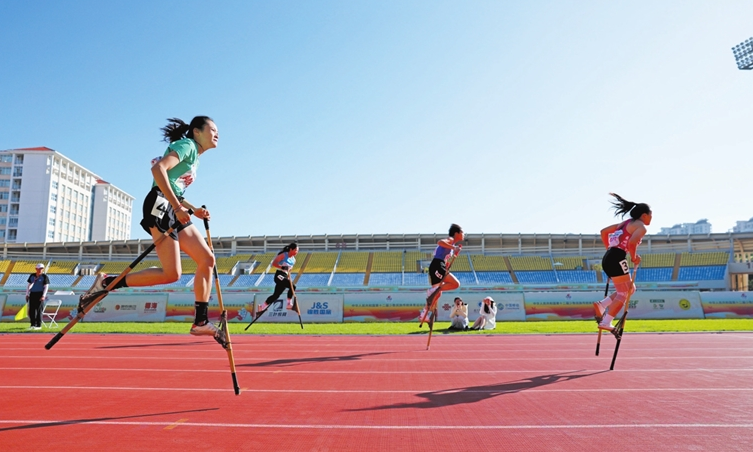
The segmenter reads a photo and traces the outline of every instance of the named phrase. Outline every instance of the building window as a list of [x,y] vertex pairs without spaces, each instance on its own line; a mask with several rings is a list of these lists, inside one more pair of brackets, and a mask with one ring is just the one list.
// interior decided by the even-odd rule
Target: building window
[[12,155],[8,154],[4,154],[0,156],[0,163],[11,163],[12,161]]
[[5,226],[7,222],[7,218],[3,217],[1,218],[0,219],[0,226]]
[[50,213],[51,213],[55,214],[56,212],[56,207],[54,206],[50,206]]
[[57,189],[59,185],[57,181],[53,181],[52,183],[52,187],[53,189]]
[[11,196],[11,202],[20,202],[20,192],[16,191],[14,191]]
[[13,215],[18,215],[19,213],[19,205],[17,204],[12,204],[10,208],[10,214]]
[[17,227],[18,225],[18,218],[16,217],[10,217],[9,220],[8,226],[11,227]]
[[55,193],[51,194],[51,200],[53,201],[57,201],[58,197],[57,194],[53,194]]
[[54,239],[54,233],[55,235],[54,231],[49,231],[48,234],[48,238],[52,240]]
[[10,180],[8,179],[0,179],[0,187],[1,187],[5,188],[10,187]]
[[0,175],[10,175],[11,173],[11,168],[9,167],[0,167]]
[[21,179],[14,179],[13,182],[13,189],[18,190],[22,189],[21,188]]
[[19,155],[15,155],[15,164],[20,165],[22,165],[24,162],[24,155],[22,154],[17,154]]
[[53,218],[52,217],[49,221],[49,225],[54,227],[56,223],[56,220]]
[[17,230],[13,229],[10,229],[9,228],[7,237],[9,241],[15,241],[17,238]]
[[0,200],[5,200],[9,199],[10,195],[10,193],[8,192],[0,192]]
[[13,176],[16,177],[22,177],[23,173],[23,167],[17,166],[13,168]]

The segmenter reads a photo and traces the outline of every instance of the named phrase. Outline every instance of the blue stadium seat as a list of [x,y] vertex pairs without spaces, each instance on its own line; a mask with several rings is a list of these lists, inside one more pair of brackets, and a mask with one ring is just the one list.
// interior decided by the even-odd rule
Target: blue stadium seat
[[234,275],[218,275],[221,287],[228,287],[235,277]]
[[476,272],[476,276],[478,277],[479,284],[485,286],[489,285],[508,284],[512,284],[513,282],[512,278],[509,272],[495,272],[487,271],[485,272]]
[[450,271],[458,280],[462,286],[467,286],[471,285],[476,286],[477,282],[473,272],[454,272]]
[[554,271],[515,271],[519,283],[524,284],[555,284],[556,282]]
[[7,287],[24,287],[24,288],[28,285],[27,281],[30,275],[26,273],[22,274],[11,274],[8,278],[4,286]]
[[370,276],[368,286],[401,286],[403,278],[401,273],[371,273]]
[[363,286],[365,275],[364,273],[334,273],[330,286],[334,287],[355,286]]
[[679,267],[678,281],[698,281],[719,280],[723,280],[726,272],[726,265],[722,265],[720,266],[705,266],[683,267]]
[[303,273],[296,284],[297,287],[326,287],[329,281],[331,273],[310,273],[312,274]]
[[[236,281],[233,285],[234,288],[243,287],[253,287],[256,282],[259,278],[259,274],[245,275],[240,275]],[[269,281],[272,281],[272,276],[266,274],[265,278],[266,280],[266,276],[269,276]]]
[[655,282],[672,281],[672,276],[673,268],[665,267],[660,267],[658,268],[639,268],[636,277],[636,282]]
[[562,270],[557,272],[557,277],[561,283],[596,283],[597,281],[596,273],[594,271],[586,270]]
[[428,275],[423,273],[404,273],[404,279],[403,286],[411,286],[428,287],[430,283]]
[[50,282],[50,287],[72,287],[72,284],[78,279],[78,275],[67,275],[54,274],[48,275]]

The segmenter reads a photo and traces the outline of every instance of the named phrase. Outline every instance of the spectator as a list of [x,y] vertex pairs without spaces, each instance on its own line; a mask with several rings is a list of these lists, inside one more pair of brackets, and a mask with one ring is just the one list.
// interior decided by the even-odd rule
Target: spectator
[[476,330],[484,329],[489,330],[495,329],[496,325],[496,319],[497,309],[496,304],[491,297],[485,297],[479,312],[479,316],[471,329]]
[[451,322],[450,329],[461,330],[467,330],[469,327],[468,315],[468,311],[467,304],[459,297],[454,298],[454,305],[452,308],[450,316]]
[[26,302],[29,304],[28,308],[30,323],[29,329],[37,330],[41,329],[41,322],[42,302],[46,299],[50,281],[48,277],[44,272],[45,265],[41,263],[37,264],[35,273],[30,275],[27,281],[28,285],[26,291]]

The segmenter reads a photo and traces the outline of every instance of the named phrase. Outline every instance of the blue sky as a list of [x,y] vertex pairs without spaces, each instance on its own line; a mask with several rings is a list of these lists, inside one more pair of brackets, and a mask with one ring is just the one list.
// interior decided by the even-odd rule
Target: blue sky
[[749,199],[753,72],[738,70],[730,48],[753,35],[753,1],[577,1],[475,2],[417,1],[59,2],[10,0],[0,17],[0,149],[46,146],[59,151],[136,197],[133,238],[147,238],[138,225],[141,200],[151,185],[149,160],[165,150],[159,131],[169,117],[213,116],[220,131],[219,147],[202,155],[197,181],[186,191],[187,200],[211,208],[213,234],[227,236],[298,234],[444,233],[453,221],[472,233],[593,233],[615,221],[609,209],[609,191],[652,206],[655,220],[648,231],[707,218],[719,233],[753,216]]

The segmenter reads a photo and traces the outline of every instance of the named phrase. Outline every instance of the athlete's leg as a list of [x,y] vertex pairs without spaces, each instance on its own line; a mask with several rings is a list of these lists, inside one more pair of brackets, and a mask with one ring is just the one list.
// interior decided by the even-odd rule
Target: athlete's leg
[[[151,268],[128,274],[124,280],[125,284],[120,286],[135,287],[141,287],[165,284],[169,284],[178,280],[182,273],[179,242],[168,237],[156,244],[156,253],[163,268]],[[155,227],[151,227],[150,231],[155,242],[164,235]],[[107,288],[111,290],[119,288],[119,287]]]
[[630,275],[621,275],[623,276],[611,277],[616,291],[614,294],[613,302],[609,306],[608,310],[603,317],[599,325],[600,328],[610,330],[612,329],[611,322],[619,313],[628,297],[631,294],[635,291],[635,287],[631,279]]
[[212,276],[215,263],[215,258],[204,238],[193,224],[178,232],[179,239],[180,249],[196,262],[197,266],[194,282],[195,301],[201,301],[208,302],[211,289]]

